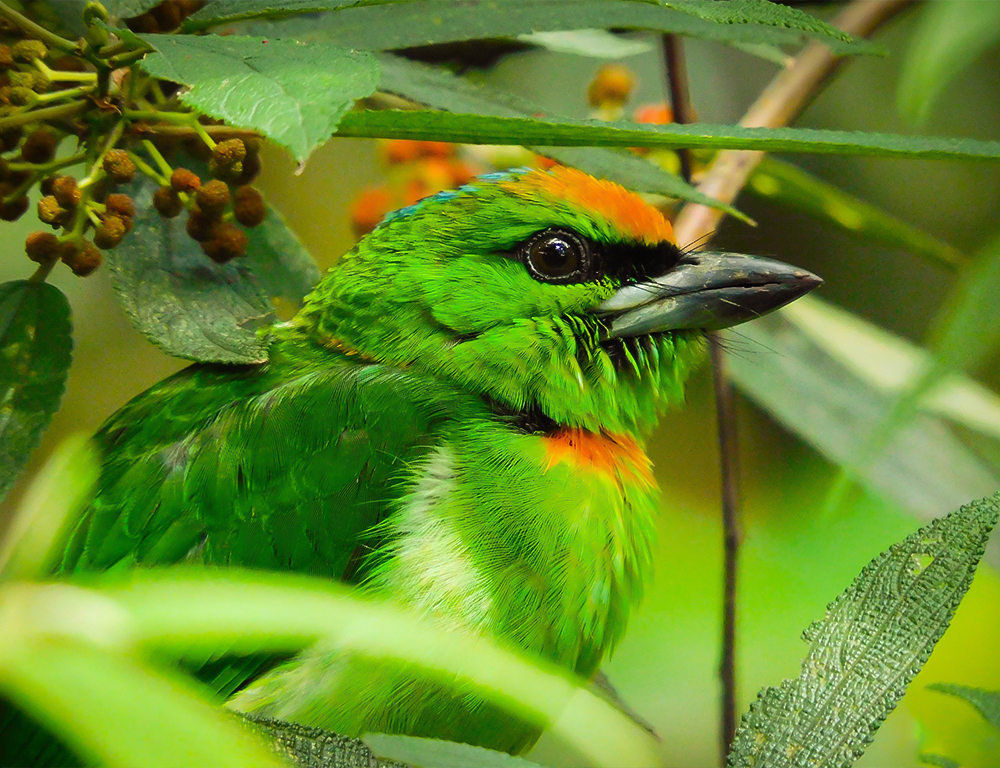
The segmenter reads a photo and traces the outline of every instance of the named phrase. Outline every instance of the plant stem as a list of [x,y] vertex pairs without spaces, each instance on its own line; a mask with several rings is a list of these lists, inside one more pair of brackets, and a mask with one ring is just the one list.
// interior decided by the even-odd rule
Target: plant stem
[[0,118],[0,130],[31,123],[49,121],[61,118],[74,116],[90,108],[90,104],[84,101],[78,101],[19,113]]
[[85,153],[77,153],[77,154],[64,158],[51,161],[47,163],[39,164],[19,162],[12,162],[8,164],[8,169],[14,172],[27,171],[36,172],[42,175],[47,175],[53,171],[80,163],[84,161],[85,157]]
[[51,32],[23,15],[4,3],[0,1],[0,17],[5,18],[26,32],[30,36],[45,42],[49,47],[69,53],[77,53],[77,45],[73,42]]
[[[681,124],[693,123],[693,112],[691,105],[689,82],[682,38],[675,34],[668,33],[662,36],[662,45],[674,122]],[[689,148],[680,148],[677,153],[680,160],[681,174],[686,181],[691,182],[691,154]]]
[[51,81],[60,82],[72,82],[97,83],[97,74],[93,72],[75,72],[60,70],[54,70],[50,68],[40,59],[37,58],[33,60],[34,66]]
[[151,141],[147,140],[142,141],[143,146],[166,178],[170,178],[173,172],[173,168],[169,164]]

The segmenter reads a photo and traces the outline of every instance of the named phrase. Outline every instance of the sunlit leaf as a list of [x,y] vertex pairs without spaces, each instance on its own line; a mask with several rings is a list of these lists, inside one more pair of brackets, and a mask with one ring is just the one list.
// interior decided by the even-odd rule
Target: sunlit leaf
[[541,768],[539,764],[520,757],[475,746],[436,739],[382,734],[367,734],[363,740],[377,757],[398,761],[419,768]]
[[825,618],[812,624],[803,635],[810,647],[799,678],[763,690],[742,720],[727,761],[730,767],[802,768],[821,765],[831,768],[849,768],[863,753],[879,727],[893,709],[942,636],[973,579],[986,542],[1000,512],[1000,494],[969,505],[917,531],[872,561],[845,592],[829,605]]
[[729,125],[689,124],[653,125],[550,117],[536,118],[496,117],[473,114],[458,114],[421,110],[365,110],[346,113],[337,130],[337,136],[423,139],[475,144],[513,144],[571,146],[627,146],[750,149],[771,152],[796,152],[932,159],[1000,160],[1000,142],[969,139],[910,136],[876,133],[784,128],[747,128]]
[[65,296],[56,288],[46,283],[21,280],[0,285],[0,499],[11,486],[39,441],[61,401],[71,360],[72,346],[70,308]]
[[289,149],[297,159],[303,160],[332,134],[340,119],[356,100],[373,93],[378,77],[378,64],[370,54],[327,45],[238,36],[142,35],[142,39],[157,50],[141,61],[142,68],[155,77],[190,86],[181,96],[182,101],[201,112],[224,121],[231,126],[256,130]]
[[1000,41],[1000,3],[977,0],[939,0],[922,4],[918,24],[909,39],[907,53],[900,76],[897,97],[900,112],[914,122],[926,121],[934,105],[951,82],[987,50]]
[[581,29],[575,30],[544,32],[536,32],[519,35],[518,39],[528,44],[540,47],[555,53],[567,53],[594,58],[620,59],[645,53],[652,50],[652,45],[649,41],[624,37],[599,29]]
[[100,471],[100,463],[95,451],[84,435],[77,435],[66,439],[52,455],[30,485],[4,537],[0,542],[0,577],[7,580],[20,579],[27,580],[45,578],[60,555],[60,547],[65,540],[64,535],[89,497]]
[[969,703],[982,715],[984,719],[996,728],[1000,728],[1000,691],[994,691],[962,685],[939,683],[928,685],[929,689],[958,697]]

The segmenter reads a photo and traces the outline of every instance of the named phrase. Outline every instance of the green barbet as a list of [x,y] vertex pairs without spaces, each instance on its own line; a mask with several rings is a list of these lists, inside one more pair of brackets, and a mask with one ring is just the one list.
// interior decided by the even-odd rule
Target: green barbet
[[[137,397],[109,420],[96,437],[106,457],[97,495],[72,534],[60,569],[64,573],[186,562],[299,572],[346,581],[416,609],[443,627],[501,638],[589,679],[620,638],[650,576],[659,496],[643,445],[663,408],[682,401],[686,376],[703,352],[705,331],[734,325],[786,304],[821,282],[811,273],[774,261],[724,253],[685,252],[676,245],[669,221],[635,194],[570,168],[495,173],[392,214],[327,273],[294,319],[273,329],[268,363],[257,366],[194,365]],[[237,709],[356,735],[371,731],[433,736],[517,753],[534,743],[538,730],[460,690],[436,685],[386,662],[336,654],[319,646],[290,660],[224,660],[198,672]]]

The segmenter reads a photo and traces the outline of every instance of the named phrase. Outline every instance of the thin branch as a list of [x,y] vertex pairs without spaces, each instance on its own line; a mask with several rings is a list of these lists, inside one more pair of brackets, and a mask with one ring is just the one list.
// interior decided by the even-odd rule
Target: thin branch
[[[662,35],[662,45],[674,123],[687,124],[693,122],[693,111],[691,103],[688,74],[682,39],[679,35],[670,33]],[[690,149],[681,147],[677,153],[680,160],[681,174],[686,181],[690,182],[692,165]]]
[[74,116],[89,109],[92,105],[87,101],[78,101],[67,104],[62,104],[44,108],[15,113],[0,119],[0,130],[22,125],[38,122],[46,122],[57,119]]

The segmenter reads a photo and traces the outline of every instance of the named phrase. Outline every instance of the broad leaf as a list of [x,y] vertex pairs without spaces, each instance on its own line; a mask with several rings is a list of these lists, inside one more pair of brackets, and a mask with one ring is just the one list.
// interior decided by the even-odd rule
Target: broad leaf
[[[7,700],[12,701],[61,738],[87,764],[98,764],[112,768],[198,766],[282,768],[283,764],[258,740],[205,698],[203,693],[176,673],[157,672],[127,653],[101,645],[119,640],[128,618],[110,602],[95,597],[85,602],[74,598],[80,590],[52,585],[44,603],[34,605],[26,599],[30,592],[10,586],[0,592],[0,614],[3,620],[0,631],[0,689]],[[61,627],[45,610],[63,611]],[[66,636],[67,626],[76,637]]]
[[56,288],[46,283],[23,280],[0,284],[0,498],[11,487],[59,406],[64,390],[72,352],[70,309],[65,296]]
[[[490,88],[468,79],[456,76],[440,68],[428,66],[388,54],[382,54],[379,58],[382,74],[380,89],[428,106],[448,111],[512,117],[527,117],[547,114],[542,107],[508,92]],[[587,148],[579,149],[535,147],[535,151],[565,164],[579,168],[595,176],[612,180],[632,189],[674,197],[719,208],[743,220],[748,220],[743,214],[705,195],[679,177],[663,170],[646,160],[628,152]]]
[[0,543],[0,578],[7,580],[30,580],[47,578],[58,560],[69,528],[77,519],[77,514],[88,500],[100,474],[100,462],[95,450],[84,435],[77,435],[66,439],[52,455],[30,485],[6,533]]
[[[730,368],[735,384],[782,424],[840,466],[852,465],[874,426],[887,416],[900,393],[922,376],[930,362],[926,353],[874,326],[817,299],[806,296],[783,310],[726,333]],[[923,411],[905,424],[875,458],[858,469],[860,481],[924,520],[938,516],[943,509],[954,509],[970,497],[986,495],[1000,486],[1000,464],[992,464],[983,452],[969,446],[961,434],[941,416],[994,436],[1000,428],[1000,403],[984,389],[957,378],[928,393],[920,406]],[[990,551],[990,562],[1000,565],[1000,547],[993,545]]]
[[1000,3],[977,0],[942,0],[922,4],[918,24],[909,39],[908,50],[899,81],[897,99],[900,112],[912,121],[918,123],[926,120],[936,102],[953,80],[991,47],[1000,42]]
[[650,41],[634,39],[617,35],[603,29],[582,29],[576,30],[545,32],[537,32],[519,35],[517,39],[528,44],[540,47],[555,53],[568,53],[591,58],[612,59],[621,59],[649,52],[654,49]]
[[312,257],[279,213],[268,205],[266,217],[260,225],[247,229],[248,247],[244,261],[253,274],[258,286],[272,301],[281,300],[296,311],[302,304],[303,298],[315,287],[321,276],[320,271]]
[[932,159],[1000,160],[1000,142],[968,139],[910,136],[876,133],[784,128],[747,128],[729,125],[691,124],[646,125],[625,122],[609,123],[591,120],[547,117],[533,119],[407,110],[365,110],[346,113],[337,130],[336,136],[422,139],[475,144],[517,144],[562,146],[667,147],[749,149],[770,152],[796,152]]
[[459,4],[449,0],[423,0],[419,2],[390,2],[383,0],[219,0],[194,13],[185,23],[184,30],[192,31],[235,21],[283,18],[295,14],[338,11],[315,18],[290,20],[288,30],[295,37],[304,26],[318,24],[324,34],[352,47],[381,50],[485,38],[514,37],[522,34],[587,28],[646,29],[734,42],[796,45],[807,35],[823,40],[840,53],[866,53],[880,50],[866,40],[853,38],[815,18],[759,0],[747,0],[715,6],[714,0],[684,0],[658,8],[656,0],[470,0]]
[[984,719],[996,728],[1000,728],[1000,691],[992,691],[968,686],[942,683],[938,683],[928,686],[929,689],[958,697],[969,703],[982,715]]
[[731,748],[728,764],[731,768],[757,766],[772,768],[819,766],[849,768],[863,753],[883,721],[894,708],[948,626],[970,584],[1000,510],[1000,494],[969,505],[919,530],[872,561],[845,592],[829,605],[825,618],[811,625],[802,636],[811,645],[799,678],[763,690],[742,721]]
[[[247,256],[222,265],[211,261],[185,231],[185,214],[170,220],[160,216],[150,203],[157,186],[146,178],[135,183],[131,191],[137,208],[134,233],[106,256],[118,298],[134,325],[146,338],[172,356],[204,362],[249,363],[265,360],[267,344],[258,332],[273,321],[272,295],[299,300],[307,282],[311,282],[316,269],[302,249],[293,245],[294,237],[281,232],[280,218],[269,214],[266,230],[250,235]],[[255,269],[261,269],[262,277],[255,275]]]
[[812,175],[796,166],[766,155],[750,177],[746,188],[749,193],[765,198],[785,207],[800,211],[819,221],[830,224],[864,240],[879,242],[914,254],[941,265],[954,269],[967,263],[967,257],[955,248],[941,241],[898,218]]
[[651,736],[610,704],[586,690],[583,683],[553,665],[482,638],[446,631],[404,608],[365,597],[345,585],[314,578],[231,569],[172,568],[160,570],[138,570],[93,581],[81,578],[80,583],[92,584],[96,590],[80,590],[109,599],[130,616],[136,647],[163,657],[202,659],[222,653],[293,652],[323,642],[314,652],[357,653],[371,658],[388,659],[413,665],[414,669],[445,685],[456,685],[545,728],[593,764],[608,766],[655,764],[657,747]]
[[383,734],[367,734],[363,740],[377,757],[396,761],[418,768],[542,768],[539,764],[518,756],[470,745],[436,739]]
[[340,120],[357,99],[370,95],[375,89],[378,76],[378,64],[370,54],[326,45],[238,36],[145,35],[141,37],[158,51],[142,59],[142,67],[153,76],[189,86],[181,95],[182,101],[201,112],[222,120],[232,126],[256,130],[289,149],[300,161],[330,137]]

